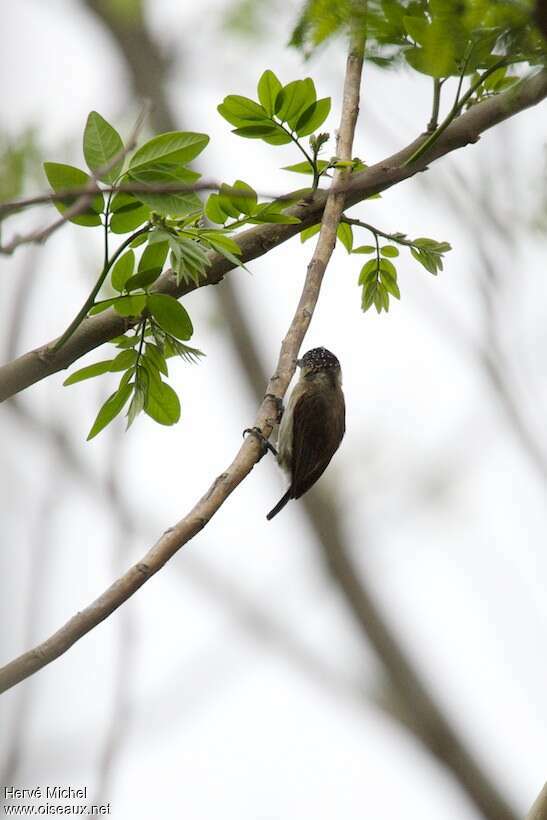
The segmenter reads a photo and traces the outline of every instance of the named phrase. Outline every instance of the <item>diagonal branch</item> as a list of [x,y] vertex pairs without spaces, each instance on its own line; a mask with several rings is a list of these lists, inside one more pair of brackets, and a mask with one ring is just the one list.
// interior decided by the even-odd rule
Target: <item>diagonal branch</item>
[[547,782],[543,788],[526,817],[526,820],[547,820]]
[[[357,204],[373,194],[385,190],[427,168],[428,164],[453,151],[478,140],[483,132],[531,106],[536,105],[547,96],[547,70],[542,70],[506,92],[479,103],[453,121],[430,150],[427,159],[422,158],[408,167],[401,166],[423,142],[422,136],[394,155],[339,184],[344,193],[344,209]],[[63,348],[55,353],[51,350],[55,340],[23,355],[0,368],[0,402],[53,373],[68,367],[76,360],[125,330],[127,322],[112,310],[86,320]],[[294,206],[286,211],[302,220],[298,225],[261,225],[242,232],[237,239],[242,251],[241,261],[247,262],[259,257],[297,234],[303,229],[320,221],[327,201],[327,191],[317,191],[312,201]],[[197,288],[193,283],[177,285],[173,273],[167,270],[158,281],[157,290],[179,297],[184,296]],[[210,268],[200,287],[218,283],[234,265],[219,255],[212,255]]]
[[[62,627],[45,641],[0,669],[0,692],[5,691],[31,675],[64,653],[80,638],[104,620],[132,595],[150,578],[186,543],[201,531],[231,493],[250,472],[261,456],[261,448],[255,437],[249,436],[244,442],[234,460],[225,472],[218,476],[208,491],[184,518],[166,532],[140,561],[119,578],[91,604],[75,615]],[[318,242],[309,265],[298,307],[282,344],[276,370],[268,384],[266,394],[255,419],[255,425],[267,437],[271,434],[276,420],[269,415],[276,404],[276,398],[283,398],[295,370],[297,355],[311,320],[319,296],[322,279],[336,242],[336,230],[343,210],[345,199],[344,195],[334,190],[328,194]],[[364,35],[354,34],[351,40],[346,69],[341,120],[338,139],[338,154],[343,159],[350,159],[359,104],[359,94],[364,48]],[[345,179],[349,171],[341,170],[335,176],[332,188]]]

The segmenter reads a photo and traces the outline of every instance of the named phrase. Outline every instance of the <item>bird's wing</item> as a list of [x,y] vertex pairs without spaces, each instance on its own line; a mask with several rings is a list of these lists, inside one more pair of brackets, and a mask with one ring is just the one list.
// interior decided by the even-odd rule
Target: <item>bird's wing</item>
[[336,412],[331,397],[322,393],[304,393],[294,406],[293,424],[292,471],[291,494],[293,498],[298,498],[314,484],[323,473],[339,446],[345,431],[345,414],[339,412],[339,404]]

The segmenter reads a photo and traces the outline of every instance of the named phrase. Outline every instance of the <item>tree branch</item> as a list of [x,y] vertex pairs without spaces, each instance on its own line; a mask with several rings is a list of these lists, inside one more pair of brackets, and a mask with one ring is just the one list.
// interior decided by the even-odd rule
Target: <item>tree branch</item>
[[533,805],[529,813],[526,817],[526,820],[547,820],[547,783],[546,783],[540,793]]
[[[338,181],[339,192],[344,194],[344,209],[354,205],[375,193],[385,190],[427,168],[427,164],[461,147],[477,141],[483,132],[544,99],[547,95],[547,70],[542,70],[506,92],[481,102],[451,123],[431,149],[426,160],[422,158],[408,167],[401,166],[423,142],[422,136],[397,153],[345,181]],[[0,368],[0,402],[53,373],[68,367],[76,360],[125,330],[127,321],[111,310],[84,321],[66,345],[54,354],[51,349],[56,340],[27,353]],[[241,261],[248,262],[259,257],[311,225],[320,222],[327,200],[327,191],[317,191],[312,200],[292,207],[286,211],[302,220],[298,225],[261,225],[247,230],[236,236],[242,251]],[[178,286],[171,271],[166,271],[158,281],[157,290],[179,297],[188,294],[198,287],[193,283],[184,283]],[[211,265],[200,287],[218,283],[233,266],[225,258],[215,254],[211,256]]]
[[[75,615],[62,627],[45,641],[0,669],[0,693],[12,687],[61,655],[80,638],[104,620],[132,595],[168,561],[183,545],[200,532],[230,494],[249,473],[262,455],[260,443],[250,435],[244,442],[234,460],[225,472],[219,475],[208,491],[184,518],[166,532],[136,565],[130,568],[90,605]],[[344,195],[334,191],[328,194],[318,242],[309,265],[298,307],[281,346],[276,371],[268,383],[266,394],[255,419],[255,425],[268,438],[275,424],[275,414],[269,414],[276,404],[274,397],[283,398],[295,369],[298,352],[311,320],[317,302],[324,273],[336,242],[336,230],[344,205]],[[341,120],[338,141],[338,154],[343,159],[350,159],[358,110],[360,82],[363,58],[364,42],[353,36],[347,61]],[[332,188],[346,177],[348,170],[336,172]]]

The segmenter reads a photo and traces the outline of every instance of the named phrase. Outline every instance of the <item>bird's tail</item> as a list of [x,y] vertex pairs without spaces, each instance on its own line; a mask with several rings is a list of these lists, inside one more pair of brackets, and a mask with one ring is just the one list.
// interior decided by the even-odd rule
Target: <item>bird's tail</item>
[[274,507],[267,515],[267,520],[270,520],[281,511],[291,498],[292,497],[291,486],[287,491],[280,500]]

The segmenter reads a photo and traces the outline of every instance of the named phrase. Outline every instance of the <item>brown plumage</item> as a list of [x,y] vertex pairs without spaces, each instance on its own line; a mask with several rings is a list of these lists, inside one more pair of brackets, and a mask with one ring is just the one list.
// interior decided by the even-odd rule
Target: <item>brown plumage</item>
[[288,490],[267,516],[270,521],[290,500],[299,498],[318,480],[330,462],[341,442],[345,431],[345,404],[341,384],[341,369],[337,358],[325,348],[315,348],[304,355],[300,361],[301,373],[299,380],[292,392],[281,422],[278,440],[278,462],[290,475],[290,485]]

